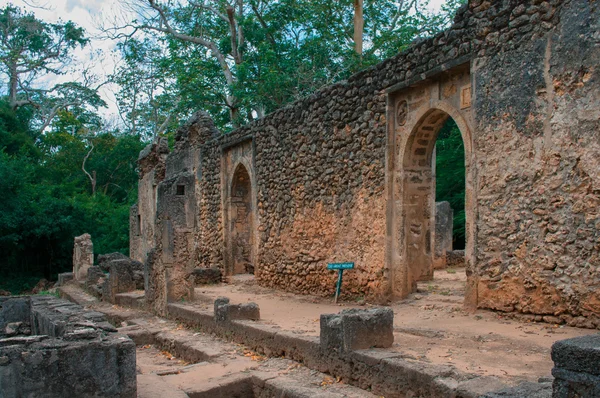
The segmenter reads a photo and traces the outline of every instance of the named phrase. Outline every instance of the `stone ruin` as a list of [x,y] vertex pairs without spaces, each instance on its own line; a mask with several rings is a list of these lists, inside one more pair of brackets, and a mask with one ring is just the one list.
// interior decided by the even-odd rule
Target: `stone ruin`
[[82,235],[74,238],[73,265],[73,278],[78,281],[83,281],[87,278],[87,274],[89,267],[93,266],[94,259],[93,254],[93,245],[90,234],[86,233]]
[[447,254],[453,250],[453,221],[454,213],[449,202],[445,201],[441,202],[436,202],[435,215],[434,246],[434,250],[433,263],[434,269],[441,269],[447,267]]
[[111,397],[136,398],[136,361],[135,344],[126,336],[119,334],[102,313],[85,310],[80,306],[52,296],[16,296],[12,297],[0,297],[0,397]]
[[[147,301],[158,313],[164,313],[166,302],[192,298],[195,269],[219,268],[225,278],[240,273],[253,273],[258,284],[304,294],[332,295],[336,276],[325,268],[328,262],[354,261],[356,268],[344,277],[343,291],[348,297],[365,295],[368,300],[379,301],[406,297],[415,291],[417,281],[431,280],[441,247],[436,248],[434,147],[438,132],[450,117],[457,125],[464,141],[466,178],[466,247],[464,254],[467,282],[464,306],[547,317],[572,325],[600,326],[600,277],[597,272],[600,255],[600,114],[600,52],[597,39],[600,28],[600,8],[588,0],[471,0],[459,10],[451,28],[431,38],[418,40],[400,54],[229,133],[221,135],[206,112],[197,112],[177,133],[171,154],[165,140],[158,140],[139,153],[139,201],[130,213],[131,258],[147,264]],[[461,253],[446,255],[446,262],[461,264]]]
[[[73,272],[59,274],[57,286],[61,286],[72,280],[78,283],[94,296],[111,303],[117,303],[117,295],[145,289],[144,265],[118,252],[111,253],[98,256],[98,265],[93,265],[93,245],[89,234],[85,234],[75,238],[73,262],[74,266]],[[211,278],[210,274],[204,278]]]

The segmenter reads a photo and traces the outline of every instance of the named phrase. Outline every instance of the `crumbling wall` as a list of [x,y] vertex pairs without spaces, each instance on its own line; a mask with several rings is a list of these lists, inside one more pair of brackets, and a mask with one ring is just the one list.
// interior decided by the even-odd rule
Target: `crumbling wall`
[[90,234],[86,234],[74,238],[73,263],[73,275],[75,280],[82,281],[86,279],[88,270],[93,264],[94,259],[93,254],[93,245]]
[[159,139],[146,147],[140,153],[138,160],[139,181],[138,186],[138,203],[130,208],[130,257],[136,261],[145,262],[149,251],[154,247],[155,221],[156,216],[157,186],[164,179],[166,166],[165,167],[166,158],[169,152],[167,139]]
[[[325,269],[328,262],[353,261],[357,268],[344,274],[344,294],[374,297],[405,296],[412,291],[419,272],[409,270],[411,248],[400,242],[406,235],[404,216],[417,201],[405,196],[399,178],[407,169],[402,157],[409,142],[416,142],[414,162],[427,162],[427,148],[436,141],[432,126],[418,124],[430,116],[441,123],[441,116],[461,119],[468,134],[465,146],[467,172],[467,246],[468,302],[479,307],[565,317],[566,321],[591,320],[600,311],[599,280],[599,172],[600,168],[598,48],[599,6],[586,0],[502,0],[492,1],[472,0],[458,11],[453,27],[431,38],[417,41],[399,55],[225,135],[219,135],[207,114],[198,113],[178,132],[176,147],[167,164],[167,176],[159,190],[159,209],[155,218],[153,269],[150,280],[158,286],[155,297],[176,299],[185,296],[187,272],[195,267],[219,267],[226,276],[225,260],[228,255],[225,193],[232,188],[226,155],[250,143],[251,154],[248,173],[253,177],[256,202],[254,220],[256,231],[252,256],[258,283],[300,293],[333,294],[336,274]],[[185,185],[185,198],[174,198],[177,184]],[[409,104],[395,101],[408,96],[415,100]],[[431,240],[423,239],[423,249],[430,251]],[[423,129],[416,141],[413,127]],[[191,186],[194,197],[186,196]],[[429,189],[429,179],[421,188]]]
[[[71,396],[84,397],[136,397],[135,344],[126,336],[118,334],[116,329],[107,322],[104,314],[85,310],[80,306],[51,296],[0,298],[0,396],[8,397],[42,396],[52,398]],[[29,326],[17,328],[28,332],[7,337],[5,332],[14,330],[16,324]],[[5,326],[1,324],[3,320],[12,322]]]

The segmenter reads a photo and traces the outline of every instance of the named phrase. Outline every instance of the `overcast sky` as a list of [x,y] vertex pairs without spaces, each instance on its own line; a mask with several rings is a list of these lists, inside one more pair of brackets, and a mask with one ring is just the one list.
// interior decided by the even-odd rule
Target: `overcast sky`
[[[127,18],[122,6],[123,0],[8,0],[14,5],[34,12],[37,18],[50,22],[61,20],[66,21],[71,20],[86,29],[87,36],[92,38],[99,35],[97,28],[103,19],[112,18],[116,15]],[[115,43],[108,40],[92,39],[90,44],[82,51],[77,51],[76,55],[78,59],[74,70],[63,79],[71,80],[78,75],[78,70],[93,64],[93,71],[102,78],[111,73],[119,59],[115,51]],[[115,104],[115,98],[112,92],[115,87],[105,86],[101,88],[101,95],[108,104],[108,108],[101,111],[102,115],[108,118],[113,117],[117,114],[117,108]],[[446,0],[430,0],[430,7],[437,10]],[[0,0],[0,4],[6,2],[6,0]],[[40,7],[32,7],[33,4]]]

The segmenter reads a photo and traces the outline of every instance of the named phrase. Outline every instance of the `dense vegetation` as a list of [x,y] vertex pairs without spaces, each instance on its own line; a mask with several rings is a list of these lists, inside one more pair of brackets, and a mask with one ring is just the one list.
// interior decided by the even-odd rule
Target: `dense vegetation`
[[[178,125],[199,108],[209,111],[223,132],[271,112],[318,89],[398,53],[417,37],[430,36],[448,25],[462,0],[451,0],[438,12],[427,11],[425,1],[359,0],[332,1],[328,0],[226,0],[182,1],[130,0],[124,3],[132,13],[102,26],[103,37],[114,41],[121,60],[108,78],[98,78],[85,64],[73,62],[74,50],[90,45],[86,31],[72,22],[49,23],[38,19],[32,12],[9,5],[0,10],[0,251],[0,288],[16,292],[30,287],[40,278],[54,279],[57,273],[71,269],[73,237],[88,231],[92,236],[96,254],[114,251],[128,252],[128,210],[136,200],[137,180],[135,161],[143,145],[160,135],[171,136]],[[99,113],[106,105],[98,90],[108,83],[118,100],[118,112],[109,123]],[[459,202],[460,193],[438,186],[453,204]],[[445,147],[446,133],[442,133],[438,146]],[[448,162],[437,169],[458,166]]]
[[436,143],[436,201],[448,201],[454,211],[453,240],[453,248],[456,250],[465,248],[465,164],[464,145],[460,131],[454,120],[450,118],[440,131]]

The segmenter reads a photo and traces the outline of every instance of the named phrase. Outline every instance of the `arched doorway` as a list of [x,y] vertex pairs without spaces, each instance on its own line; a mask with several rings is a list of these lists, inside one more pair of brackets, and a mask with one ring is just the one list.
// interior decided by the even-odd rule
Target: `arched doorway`
[[252,206],[252,188],[251,179],[247,169],[241,162],[236,168],[232,177],[228,208],[229,216],[229,220],[230,254],[231,258],[229,274],[254,274],[253,249],[253,223],[254,225]]
[[434,239],[436,208],[436,185],[435,152],[437,138],[441,130],[448,122],[453,120],[460,131],[464,145],[464,162],[466,181],[461,179],[460,183],[465,185],[465,194],[464,207],[466,223],[465,231],[466,245],[465,259],[467,268],[466,303],[476,299],[472,294],[472,280],[470,280],[474,239],[473,226],[474,204],[472,200],[471,142],[469,129],[459,113],[448,106],[448,110],[433,108],[423,112],[409,132],[400,154],[400,163],[399,184],[401,188],[401,201],[402,205],[399,244],[406,281],[410,290],[414,291],[417,281],[433,280],[435,243]]

